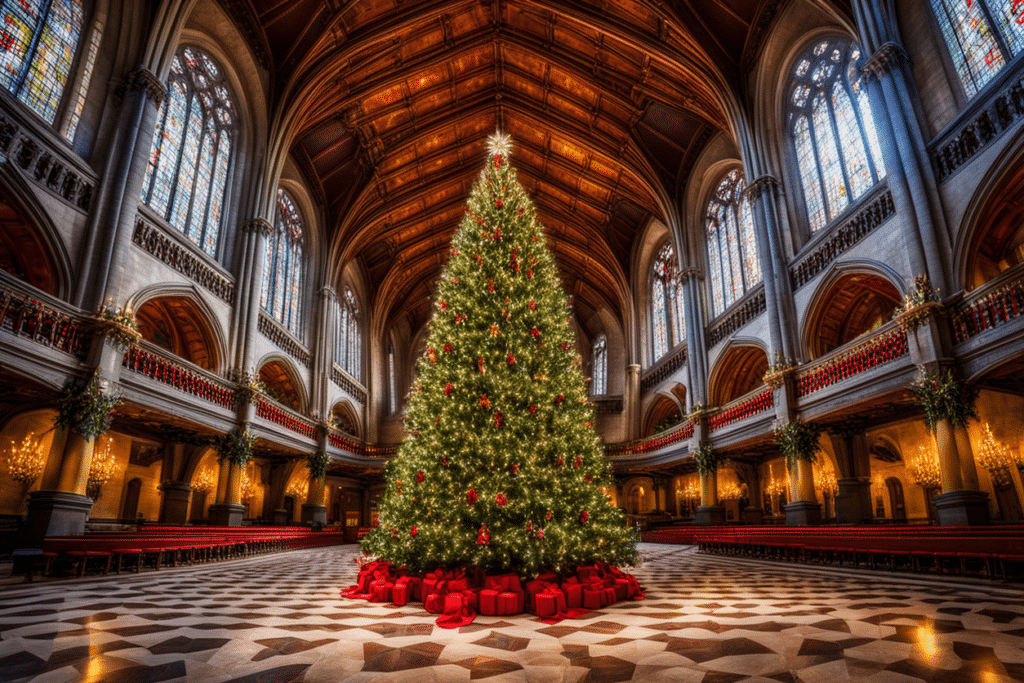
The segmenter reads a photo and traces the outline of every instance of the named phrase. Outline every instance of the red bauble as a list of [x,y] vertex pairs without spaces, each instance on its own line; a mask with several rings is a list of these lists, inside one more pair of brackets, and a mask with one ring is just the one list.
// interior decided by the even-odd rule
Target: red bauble
[[494,164],[495,168],[499,168],[503,162],[503,156],[500,154],[496,154],[494,157]]
[[482,395],[480,400],[479,405],[484,408],[488,408],[490,407],[490,403],[485,393],[484,395]]
[[444,392],[446,396],[450,396],[451,395],[452,387],[451,383],[447,383],[445,387],[445,391]]
[[580,522],[584,524],[587,523],[588,519],[589,519],[589,515],[588,511],[585,510],[581,513],[580,518]]
[[582,462],[582,460],[581,456],[577,455],[574,459],[573,463],[573,467],[578,469]]
[[543,529],[538,529],[537,534],[537,538],[543,541],[544,535]]
[[495,498],[495,503],[499,506],[503,506],[507,503],[507,499],[504,494],[498,493]]
[[550,521],[552,519],[553,515],[553,511],[549,510],[546,514],[546,521]]
[[494,419],[494,427],[501,427],[503,423],[503,416],[500,410],[496,412]]
[[533,327],[531,331],[531,335],[535,338],[539,337],[540,333],[539,329],[537,327]]
[[418,531],[417,527],[415,525],[411,527],[410,533],[413,538],[417,535]]
[[466,494],[467,498],[467,504],[472,505],[476,503],[478,499],[478,495],[475,489],[469,489]]
[[503,206],[503,200],[499,199],[497,199],[495,203],[497,208],[502,208]]
[[529,303],[529,308],[532,312],[532,310],[536,310],[537,305],[535,301],[531,300]]
[[537,407],[535,404],[531,404],[529,407],[530,412],[535,415],[537,411]]
[[425,475],[422,471],[418,471],[416,475],[416,479],[417,483],[422,483],[425,479]]
[[489,545],[489,537],[490,539],[489,531],[486,525],[482,525],[478,531],[477,540],[477,545]]
[[555,400],[556,404],[556,405],[560,405],[563,401],[565,397],[561,394],[559,394]]
[[509,352],[507,359],[507,361],[509,365],[513,365],[515,363],[515,359],[513,354]]
[[518,471],[521,465],[517,463],[512,465],[512,473],[513,475],[517,474]]
[[452,352],[453,349],[451,345],[446,343],[443,348],[444,352],[448,353]]
[[440,306],[442,310],[443,310],[447,309],[447,305],[446,301],[442,300],[439,303]]
[[560,467],[562,466],[564,462],[562,457],[557,458],[556,467]]
[[532,279],[533,275],[533,273],[532,269],[528,269],[527,274],[528,279]]

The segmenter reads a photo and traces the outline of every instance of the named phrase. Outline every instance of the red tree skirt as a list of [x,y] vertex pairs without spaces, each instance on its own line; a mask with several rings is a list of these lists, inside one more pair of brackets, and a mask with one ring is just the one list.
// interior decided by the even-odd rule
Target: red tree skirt
[[420,600],[426,610],[440,615],[435,623],[442,628],[457,628],[470,624],[478,613],[488,616],[505,616],[528,612],[541,617],[547,623],[554,624],[566,618],[576,618],[624,599],[641,600],[645,594],[633,576],[600,562],[578,568],[575,576],[566,577],[560,582],[554,573],[543,574],[523,585],[516,574],[486,576],[480,585],[472,585],[464,570],[436,570],[421,578],[408,575],[403,568],[394,568],[390,562],[378,561],[362,564],[356,584],[340,591],[343,598],[360,599],[403,606]]

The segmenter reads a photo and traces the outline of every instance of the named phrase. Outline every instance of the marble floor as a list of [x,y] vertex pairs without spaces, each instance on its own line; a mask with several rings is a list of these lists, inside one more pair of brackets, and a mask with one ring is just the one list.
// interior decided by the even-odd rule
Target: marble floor
[[338,590],[354,581],[356,546],[314,549],[154,573],[34,584],[0,591],[0,682],[29,681],[33,683],[199,681],[218,683],[374,681],[683,681],[696,683],[877,681],[980,682],[1024,681],[1024,592],[1018,587],[969,581],[951,582],[864,571],[815,568],[700,555],[692,547],[644,544],[637,576],[648,591],[645,601],[622,603],[552,626],[530,616],[481,618],[456,632],[436,628],[433,616],[416,606],[399,607],[340,599]]

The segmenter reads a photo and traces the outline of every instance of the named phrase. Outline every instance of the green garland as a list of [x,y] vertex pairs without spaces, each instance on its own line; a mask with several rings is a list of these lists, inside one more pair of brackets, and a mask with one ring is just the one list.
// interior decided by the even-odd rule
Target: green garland
[[101,435],[109,429],[113,412],[121,400],[121,391],[115,388],[104,395],[99,383],[98,370],[95,370],[88,381],[75,380],[65,386],[57,397],[58,413],[54,420],[55,427],[63,429],[69,429],[87,438],[91,438]]
[[724,463],[726,458],[707,443],[702,443],[698,450],[692,455],[697,469],[698,474],[702,477],[715,474]]
[[797,416],[783,428],[774,430],[774,434],[777,446],[786,458],[787,468],[792,470],[799,460],[813,464],[817,461],[817,453],[820,449],[819,440],[822,428],[814,422],[804,422]]
[[974,386],[957,379],[952,370],[922,373],[918,379],[910,387],[925,413],[925,421],[929,429],[934,431],[936,424],[943,419],[948,419],[953,427],[965,427],[971,418],[978,418],[975,404],[979,390]]
[[309,470],[309,475],[312,480],[322,480],[326,478],[329,462],[329,457],[324,450],[318,450],[307,455],[307,461],[306,465]]
[[251,457],[256,437],[246,430],[235,429],[219,439],[216,446],[219,458],[241,466],[245,465]]

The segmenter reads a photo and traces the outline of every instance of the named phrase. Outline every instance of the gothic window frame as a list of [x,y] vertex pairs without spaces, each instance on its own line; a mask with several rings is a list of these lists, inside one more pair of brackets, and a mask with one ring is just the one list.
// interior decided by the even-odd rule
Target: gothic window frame
[[[744,175],[739,168],[735,168],[722,175],[708,201],[705,213],[705,234],[707,245],[708,269],[708,285],[710,290],[712,317],[717,317],[722,314],[763,280],[754,224],[753,208],[747,195]],[[728,263],[728,272],[722,267]],[[736,249],[730,248],[734,242]]]
[[[973,100],[993,83],[1000,81],[1000,75],[1006,71],[1006,67],[1024,51],[1024,2],[1014,8],[1013,0],[974,0],[964,7],[969,13],[974,13],[983,29],[979,31],[976,39],[992,38],[992,47],[982,53],[985,66],[990,67],[997,60],[1000,64],[996,69],[985,69],[989,72],[979,81],[979,74],[971,69],[973,47],[983,47],[977,44],[965,49],[965,36],[959,33],[948,0],[929,0],[928,6],[944,64],[949,73],[954,92],[962,101],[961,106]],[[1002,13],[994,7],[997,3],[1004,5]]]
[[303,218],[293,195],[280,186],[277,195],[275,218],[275,230],[266,240],[262,277],[261,308],[302,342],[304,337],[302,328],[305,273],[305,234]]
[[358,300],[350,287],[345,285],[336,303],[335,316],[335,334],[333,354],[333,361],[349,375],[358,382],[362,383],[362,338]]
[[386,359],[386,364],[388,396],[388,414],[393,416],[398,414],[399,409],[398,392],[398,379],[397,374],[398,366],[395,348],[393,340],[389,339],[387,348]]
[[[841,36],[829,35],[816,38],[801,51],[793,62],[786,81],[784,107],[786,146],[793,163],[795,195],[800,199],[800,215],[809,235],[821,234],[854,206],[887,176],[867,87],[867,77],[862,71],[864,56],[856,42]],[[844,99],[846,107],[836,103]]]
[[[680,344],[685,342],[685,327],[682,314],[682,307],[680,291],[676,275],[677,265],[674,248],[671,241],[666,241],[656,251],[649,270],[649,285],[647,290],[650,295],[649,318],[651,333],[651,344],[652,358],[655,363],[667,355]],[[662,303],[659,308],[659,298]]]
[[[10,79],[0,78],[0,88],[49,126],[57,126],[73,96],[76,69],[84,47],[83,36],[90,33],[89,18],[91,4],[84,0],[35,0],[31,2],[15,0],[0,0],[0,14],[4,16],[3,29],[0,33],[0,44],[6,52],[19,39],[9,31],[19,25],[30,30],[22,35],[25,52]],[[70,40],[62,40],[46,46],[45,34],[52,34],[64,27],[55,27],[57,14],[62,10],[70,10],[72,21],[77,21],[77,26],[73,26],[73,47]],[[37,5],[38,13],[33,20],[31,5]],[[32,20],[34,24],[31,28],[27,20]],[[0,62],[0,70],[4,70],[5,65]],[[57,78],[52,80],[52,73],[57,73]]]
[[608,348],[607,337],[603,332],[595,340],[591,348],[591,357],[592,375],[590,391],[592,396],[600,396],[607,395],[608,391]]
[[[240,141],[240,112],[225,69],[208,51],[195,45],[182,44],[175,53],[166,85],[168,90],[160,107],[146,171],[141,201],[206,255],[216,259],[221,249],[225,216],[228,212],[231,184]],[[210,145],[210,162],[204,162],[207,141],[215,135],[217,140]],[[205,198],[195,191],[201,182],[206,182]],[[171,114],[172,106],[182,117],[180,125]],[[192,137],[199,138],[190,152],[187,145]],[[183,167],[195,169],[190,173],[183,173]],[[178,219],[184,209],[184,224]],[[200,116],[197,130],[195,116]],[[198,216],[198,225],[192,219]],[[201,205],[196,206],[197,196]]]

